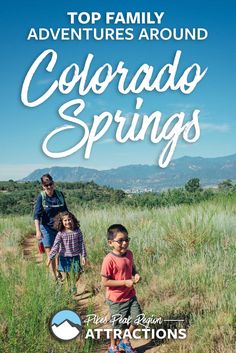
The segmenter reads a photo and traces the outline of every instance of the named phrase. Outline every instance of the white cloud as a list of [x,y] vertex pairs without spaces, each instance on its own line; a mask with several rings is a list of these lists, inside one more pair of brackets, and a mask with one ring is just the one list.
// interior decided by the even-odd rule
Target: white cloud
[[145,114],[146,115],[148,116],[151,115],[145,112],[140,112],[142,113],[135,111],[131,112],[129,112],[125,113],[125,112],[121,114],[124,118],[129,119],[133,119],[134,114],[137,113],[140,115],[139,118],[143,118]]
[[14,164],[12,165],[8,164],[10,165],[1,165],[0,176],[0,180],[7,180],[11,179],[16,180],[20,179],[26,176],[33,171],[38,168],[42,168],[46,166],[41,166],[38,164],[24,164],[18,165]]
[[40,85],[44,85],[49,83],[52,81],[49,79],[42,79],[36,82],[38,83],[36,84]]
[[227,124],[219,124],[205,123],[201,123],[200,126],[201,128],[206,130],[215,131],[223,133],[228,132],[230,130],[230,126]]
[[105,108],[103,107],[107,107],[107,101],[106,101],[103,99],[99,97],[100,98],[96,98],[96,101],[95,99],[94,103],[99,106]]
[[[50,164],[43,164],[37,163],[39,164],[18,164],[20,165],[15,164],[11,164],[1,165],[0,174],[0,179],[1,181],[10,179],[17,180],[21,179],[25,177],[37,169],[49,168],[52,167],[52,163]],[[60,166],[74,166],[74,163],[73,165],[58,163],[57,163],[53,165]]]
[[102,140],[101,139],[100,144],[105,144],[114,142],[116,141],[112,138],[108,138],[106,139]]

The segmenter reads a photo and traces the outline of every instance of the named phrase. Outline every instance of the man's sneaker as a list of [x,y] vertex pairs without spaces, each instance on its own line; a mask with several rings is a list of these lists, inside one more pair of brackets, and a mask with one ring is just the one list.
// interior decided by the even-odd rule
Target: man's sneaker
[[108,349],[108,353],[120,353],[119,349],[116,345],[114,348],[110,346]]
[[127,353],[137,353],[137,351],[133,348],[132,347],[130,343],[131,342],[124,343],[122,339],[119,344],[119,348],[123,350]]

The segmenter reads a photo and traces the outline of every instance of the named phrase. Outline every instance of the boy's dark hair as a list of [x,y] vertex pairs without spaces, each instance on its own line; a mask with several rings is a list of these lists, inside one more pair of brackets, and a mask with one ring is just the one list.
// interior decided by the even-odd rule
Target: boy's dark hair
[[53,179],[51,175],[47,173],[47,174],[42,175],[41,178],[41,182],[44,186],[44,184],[49,182],[53,182]]
[[53,228],[58,231],[63,231],[64,227],[62,220],[63,220],[63,217],[67,216],[71,217],[72,221],[72,229],[73,231],[79,228],[80,227],[80,223],[79,222],[76,218],[72,213],[68,211],[63,211],[65,212],[60,212],[54,219],[54,223]]
[[110,226],[107,231],[107,239],[109,240],[113,240],[116,236],[118,232],[125,233],[127,236],[128,234],[128,232],[126,228],[121,224],[114,224]]

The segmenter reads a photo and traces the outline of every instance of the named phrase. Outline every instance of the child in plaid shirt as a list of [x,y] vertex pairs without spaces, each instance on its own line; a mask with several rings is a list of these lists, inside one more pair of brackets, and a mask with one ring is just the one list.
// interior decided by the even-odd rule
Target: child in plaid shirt
[[[82,263],[83,267],[86,263],[86,249],[82,233],[80,229],[80,225],[78,221],[74,215],[67,211],[58,214],[55,218],[54,227],[58,232],[51,250],[49,254],[48,266],[57,254],[59,255],[59,260],[58,271],[61,272],[63,281],[66,280],[68,286],[69,278],[69,273],[72,272],[76,273],[76,288],[78,294],[78,283],[82,269],[81,265]],[[80,262],[80,255],[81,257],[81,263]]]

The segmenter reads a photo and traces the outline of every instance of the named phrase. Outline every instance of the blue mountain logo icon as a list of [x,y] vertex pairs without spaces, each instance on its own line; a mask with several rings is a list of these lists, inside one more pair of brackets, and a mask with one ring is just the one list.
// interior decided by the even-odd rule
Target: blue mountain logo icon
[[50,330],[53,336],[58,339],[61,340],[65,341],[69,341],[76,338],[81,332],[82,330],[82,325],[81,320],[78,314],[75,312],[71,310],[61,310],[54,314],[50,321]]

